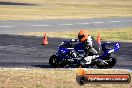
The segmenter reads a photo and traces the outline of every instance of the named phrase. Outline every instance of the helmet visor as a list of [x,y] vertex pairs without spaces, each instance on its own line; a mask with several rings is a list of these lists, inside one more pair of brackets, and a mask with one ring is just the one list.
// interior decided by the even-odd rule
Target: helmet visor
[[78,39],[81,39],[86,36],[84,35],[78,35]]

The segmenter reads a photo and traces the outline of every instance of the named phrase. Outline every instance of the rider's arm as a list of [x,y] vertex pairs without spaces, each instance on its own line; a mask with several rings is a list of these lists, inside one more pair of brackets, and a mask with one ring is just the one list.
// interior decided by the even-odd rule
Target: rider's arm
[[91,36],[88,36],[87,42],[87,46],[90,47],[92,47],[92,40]]
[[91,36],[88,36],[88,38],[86,42],[85,43],[85,57],[88,56],[90,49],[92,46],[92,40]]

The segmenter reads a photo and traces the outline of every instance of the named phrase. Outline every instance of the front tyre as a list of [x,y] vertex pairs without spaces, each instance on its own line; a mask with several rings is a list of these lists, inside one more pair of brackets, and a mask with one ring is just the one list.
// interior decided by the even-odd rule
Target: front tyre
[[58,58],[56,55],[52,55],[49,60],[49,63],[51,67],[55,68],[59,67],[59,63]]

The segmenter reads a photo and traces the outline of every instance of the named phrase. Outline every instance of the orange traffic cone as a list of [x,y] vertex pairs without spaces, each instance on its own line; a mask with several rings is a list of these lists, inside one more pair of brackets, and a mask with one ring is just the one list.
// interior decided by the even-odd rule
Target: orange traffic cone
[[97,40],[97,41],[99,45],[99,55],[101,53],[101,49],[100,51],[101,47],[101,38],[100,33],[98,33]]
[[45,32],[44,35],[42,42],[42,45],[47,45],[48,44],[48,40]]
[[101,45],[101,38],[100,33],[98,33],[97,40],[98,44]]

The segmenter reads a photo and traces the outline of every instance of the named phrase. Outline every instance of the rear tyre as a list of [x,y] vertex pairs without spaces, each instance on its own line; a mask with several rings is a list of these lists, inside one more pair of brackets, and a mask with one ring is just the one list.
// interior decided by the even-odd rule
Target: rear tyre
[[108,58],[104,58],[103,60],[108,60],[106,62],[109,64],[106,64],[102,62],[101,61],[101,60],[97,62],[97,65],[96,66],[101,69],[104,69],[111,68],[116,64],[117,60],[117,58],[115,54],[111,54]]
[[100,69],[105,69],[109,66],[107,66],[100,60],[96,62],[96,66]]
[[111,56],[109,58],[110,61],[108,63],[109,66],[107,67],[112,68],[114,65],[115,67],[115,65],[117,61],[117,56],[115,54],[111,54]]

